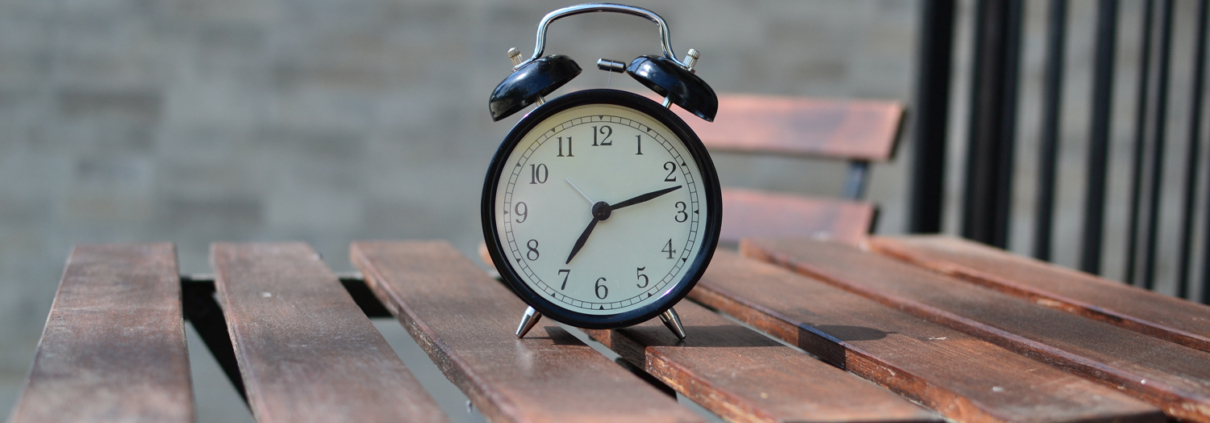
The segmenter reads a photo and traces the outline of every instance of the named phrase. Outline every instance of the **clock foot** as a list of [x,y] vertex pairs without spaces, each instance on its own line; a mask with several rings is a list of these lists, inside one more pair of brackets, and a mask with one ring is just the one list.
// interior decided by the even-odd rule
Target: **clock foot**
[[677,314],[673,308],[670,308],[659,316],[661,320],[678,338],[682,340],[686,338],[686,334],[678,314]]
[[516,332],[516,337],[520,339],[533,328],[540,319],[543,316],[532,307],[528,307]]

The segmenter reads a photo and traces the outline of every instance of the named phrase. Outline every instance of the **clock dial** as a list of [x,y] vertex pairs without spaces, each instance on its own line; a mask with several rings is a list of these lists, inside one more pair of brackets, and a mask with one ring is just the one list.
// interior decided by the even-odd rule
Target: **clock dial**
[[649,307],[695,281],[702,251],[712,252],[714,243],[707,242],[710,225],[709,189],[717,189],[713,179],[704,179],[701,167],[688,146],[672,129],[652,116],[622,105],[590,103],[567,108],[542,118],[527,131],[500,162],[493,203],[494,235],[499,241],[497,255],[509,265],[520,283],[555,307],[586,315],[616,315]]

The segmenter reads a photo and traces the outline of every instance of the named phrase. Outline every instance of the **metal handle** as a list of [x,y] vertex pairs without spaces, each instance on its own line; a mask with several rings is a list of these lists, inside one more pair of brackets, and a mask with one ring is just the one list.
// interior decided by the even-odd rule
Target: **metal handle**
[[689,65],[677,59],[672,48],[669,30],[663,18],[649,10],[632,6],[607,3],[588,3],[562,8],[548,13],[539,23],[535,48],[532,57],[514,66],[514,70],[541,57],[544,51],[547,28],[551,22],[566,17],[579,14],[598,12],[611,12],[643,17],[658,24],[661,38],[661,42],[664,56],[681,67],[689,69]]

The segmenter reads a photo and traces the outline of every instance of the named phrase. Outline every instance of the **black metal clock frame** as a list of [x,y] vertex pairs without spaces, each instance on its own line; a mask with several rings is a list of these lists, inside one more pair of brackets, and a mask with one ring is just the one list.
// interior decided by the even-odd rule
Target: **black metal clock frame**
[[[666,108],[651,100],[630,92],[608,89],[590,89],[567,94],[543,104],[521,119],[508,134],[493,157],[486,175],[481,202],[481,222],[488,251],[502,279],[520,298],[539,312],[556,320],[576,327],[592,329],[604,329],[628,326],[646,321],[664,312],[683,299],[696,284],[708,266],[718,243],[722,217],[722,202],[716,170],[702,142],[683,120]],[[701,173],[701,187],[707,212],[702,233],[701,246],[682,279],[655,301],[640,308],[612,315],[594,315],[575,312],[561,307],[542,297],[525,283],[514,268],[498,235],[496,220],[496,193],[507,161],[517,144],[539,124],[555,114],[574,107],[594,104],[608,104],[626,107],[651,117],[666,126],[685,145]]]

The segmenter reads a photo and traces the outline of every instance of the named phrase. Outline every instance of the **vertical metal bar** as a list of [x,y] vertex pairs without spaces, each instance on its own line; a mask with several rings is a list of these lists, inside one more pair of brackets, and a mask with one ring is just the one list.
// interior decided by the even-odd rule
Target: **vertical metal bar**
[[869,161],[851,161],[843,193],[844,198],[852,200],[860,200],[864,195],[865,189],[867,184],[869,168]]
[[955,1],[951,0],[922,0],[921,5],[921,30],[918,40],[917,73],[914,112],[915,119],[912,136],[913,154],[911,190],[908,223],[908,233],[936,233],[941,231],[944,196],[949,105]]
[[1124,281],[1129,284],[1136,284],[1136,266],[1137,262],[1139,214],[1142,200],[1141,191],[1143,172],[1143,165],[1146,142],[1146,120],[1149,95],[1151,43],[1154,0],[1146,0],[1143,6],[1141,52],[1137,96],[1136,122],[1134,138],[1135,142],[1132,160],[1130,211],[1128,221],[1126,265],[1124,275]]
[[1158,233],[1159,207],[1162,196],[1163,165],[1165,152],[1165,138],[1168,85],[1174,0],[1163,0],[1161,11],[1161,28],[1157,61],[1157,79],[1151,141],[1153,145],[1150,173],[1150,186],[1148,215],[1147,236],[1144,248],[1144,257],[1142,281],[1144,289],[1152,289],[1154,286]]
[[1018,98],[1019,64],[1021,36],[1024,14],[1024,0],[1009,0],[1005,50],[1005,76],[1003,86],[1003,99],[1001,121],[1001,137],[999,145],[999,160],[996,192],[996,200],[994,220],[994,234],[997,246],[1008,249],[1009,229],[1011,220],[1014,168],[1016,121]]
[[[981,224],[987,214],[985,210],[987,202],[976,196],[986,190],[981,182],[992,179],[988,172],[993,168],[986,163],[987,149],[984,145],[990,140],[986,135],[988,126],[996,124],[996,121],[984,122],[984,109],[988,107],[982,98],[994,93],[985,93],[984,82],[986,69],[995,67],[986,65],[988,52],[996,49],[995,43],[988,43],[990,28],[988,14],[989,0],[975,0],[973,15],[974,32],[970,94],[968,117],[967,156],[965,170],[961,231],[962,237],[987,242],[988,237]],[[992,44],[992,48],[984,48],[986,44]]]
[[1085,201],[1085,214],[1080,269],[1086,272],[1099,274],[1101,265],[1101,249],[1104,219],[1105,194],[1112,99],[1114,52],[1116,41],[1116,32],[1118,0],[1101,0],[1098,6],[1096,55],[1095,59],[1088,164],[1088,184]]
[[976,3],[975,63],[973,79],[966,183],[963,210],[962,233],[964,237],[999,247],[1007,247],[1010,211],[1013,156],[1013,143],[1015,131],[1016,90],[1020,32],[1023,2],[1019,0],[988,0]]
[[1198,161],[1200,157],[1200,120],[1201,116],[1206,40],[1207,12],[1208,0],[1200,0],[1198,6],[1193,71],[1186,165],[1186,173],[1182,211],[1181,236],[1178,257],[1177,296],[1183,298],[1188,297],[1189,287],[1189,270],[1192,253],[1191,249],[1196,205],[1196,197],[1195,193],[1198,183]]
[[1052,232],[1057,149],[1060,120],[1060,104],[1061,98],[1067,4],[1067,0],[1051,0],[1048,33],[1047,59],[1045,81],[1045,90],[1042,111],[1043,121],[1040,140],[1039,164],[1040,170],[1037,182],[1037,202],[1033,252],[1035,259],[1049,261],[1051,256],[1051,236]]
[[[1210,183],[1208,183],[1206,193],[1207,203],[1202,227],[1203,231],[1202,241],[1201,274],[1201,303],[1210,305]],[[1207,158],[1208,169],[1210,167],[1210,154]],[[1205,32],[1207,28],[1199,28],[1198,31]],[[1194,93],[1198,96],[1202,93]],[[1201,115],[1196,117],[1200,119]],[[1210,173],[1210,168],[1207,172]]]

